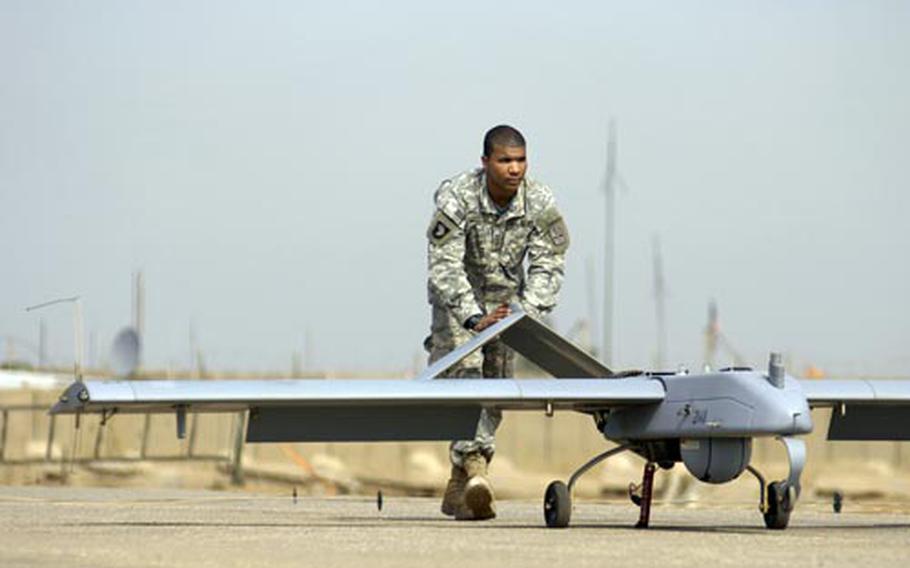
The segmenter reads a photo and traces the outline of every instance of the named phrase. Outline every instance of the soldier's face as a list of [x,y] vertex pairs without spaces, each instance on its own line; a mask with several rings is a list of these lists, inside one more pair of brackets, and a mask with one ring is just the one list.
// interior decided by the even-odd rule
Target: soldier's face
[[527,168],[526,150],[524,147],[504,146],[494,145],[491,154],[482,158],[482,162],[487,174],[487,182],[492,190],[509,195],[516,193],[525,175]]

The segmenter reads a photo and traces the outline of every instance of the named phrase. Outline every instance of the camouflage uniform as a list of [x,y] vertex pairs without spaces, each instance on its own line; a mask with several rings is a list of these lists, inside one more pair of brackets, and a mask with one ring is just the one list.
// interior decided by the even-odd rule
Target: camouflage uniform
[[[435,194],[435,213],[428,229],[429,299],[432,306],[431,334],[426,343],[430,364],[471,338],[473,332],[465,329],[464,324],[472,315],[491,312],[502,303],[519,303],[526,313],[539,317],[554,309],[563,277],[566,251],[569,244],[568,233],[551,191],[547,186],[526,177],[507,207],[499,208],[488,194],[484,169],[476,169],[444,181]],[[494,341],[447,371],[446,376],[452,378],[480,377],[495,378],[512,377],[514,353],[499,341]],[[460,467],[465,454],[480,452],[489,460],[494,452],[494,433],[501,419],[499,411],[486,410],[482,413],[475,440],[453,442],[451,449],[452,464]],[[527,272],[523,269],[526,256],[528,260]]]

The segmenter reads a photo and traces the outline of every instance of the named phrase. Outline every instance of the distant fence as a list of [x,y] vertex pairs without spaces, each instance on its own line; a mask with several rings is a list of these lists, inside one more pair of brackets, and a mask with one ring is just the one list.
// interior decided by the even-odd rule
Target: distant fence
[[[103,452],[106,433],[114,426],[109,423],[114,418],[95,415],[85,416],[57,416],[48,413],[49,405],[40,403],[0,404],[0,465],[32,465],[48,463],[66,463],[81,464],[103,462],[119,463],[140,462],[178,462],[185,461],[218,462],[228,464],[232,482],[240,485],[243,481],[243,455],[245,436],[246,412],[231,413],[230,437],[224,441],[224,452],[198,452],[199,414],[191,414],[185,447],[181,451],[170,453],[149,453],[153,414],[138,414],[142,421],[138,455],[115,455]],[[46,434],[42,455],[27,454],[18,456],[9,456],[10,440],[12,434],[10,425],[16,413],[27,414],[33,425],[36,418],[43,416]],[[94,441],[89,455],[79,452],[77,435],[69,450],[69,455],[64,451],[57,451],[59,438],[58,423],[65,420],[73,422],[67,429],[78,435],[78,430],[84,428],[94,430]],[[15,436],[21,440],[23,436]]]

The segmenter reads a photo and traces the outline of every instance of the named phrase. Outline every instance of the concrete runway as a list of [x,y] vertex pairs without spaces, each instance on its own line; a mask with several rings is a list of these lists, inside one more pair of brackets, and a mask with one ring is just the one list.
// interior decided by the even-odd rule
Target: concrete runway
[[844,514],[833,514],[828,503],[801,502],[786,531],[766,531],[753,505],[655,506],[651,530],[631,529],[639,511],[630,503],[578,502],[569,530],[544,529],[539,501],[501,501],[497,520],[480,523],[456,522],[440,517],[437,499],[386,498],[381,515],[373,498],[357,497],[321,498],[303,497],[295,504],[290,496],[198,491],[30,487],[0,487],[0,566],[338,566],[419,566],[472,568],[482,566],[712,566],[779,566],[789,562],[799,566],[896,566],[910,559],[910,506],[904,504],[886,509],[847,501]]

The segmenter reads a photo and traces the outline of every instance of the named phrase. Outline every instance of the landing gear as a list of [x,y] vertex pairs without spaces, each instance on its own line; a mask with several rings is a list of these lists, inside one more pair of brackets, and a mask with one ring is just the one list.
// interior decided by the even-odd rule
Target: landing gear
[[629,449],[628,445],[623,445],[599,454],[580,467],[570,478],[568,484],[558,481],[551,482],[547,487],[544,500],[544,519],[548,528],[563,528],[568,526],[571,517],[572,503],[571,495],[575,484],[582,475],[596,465],[609,457]]
[[773,482],[766,485],[765,480],[759,472],[750,466],[746,469],[760,481],[760,511],[762,512],[765,525],[768,529],[777,530],[785,529],[788,525],[791,513],[800,494],[800,476],[805,464],[805,441],[787,437],[780,438],[784,444],[788,455],[790,470],[787,479]]
[[645,467],[643,477],[641,495],[638,500],[638,504],[640,508],[640,516],[635,528],[649,528],[650,510],[653,492],[653,480],[656,467],[654,463],[648,462]]
[[794,504],[791,500],[792,487],[789,487],[783,480],[778,482],[773,482],[768,486],[767,505],[765,512],[763,514],[765,525],[768,529],[778,530],[785,529],[788,525],[791,512]]
[[571,515],[571,499],[567,485],[561,481],[553,481],[548,486],[546,490],[544,502],[544,516],[547,527],[552,528],[564,528],[568,526]]

